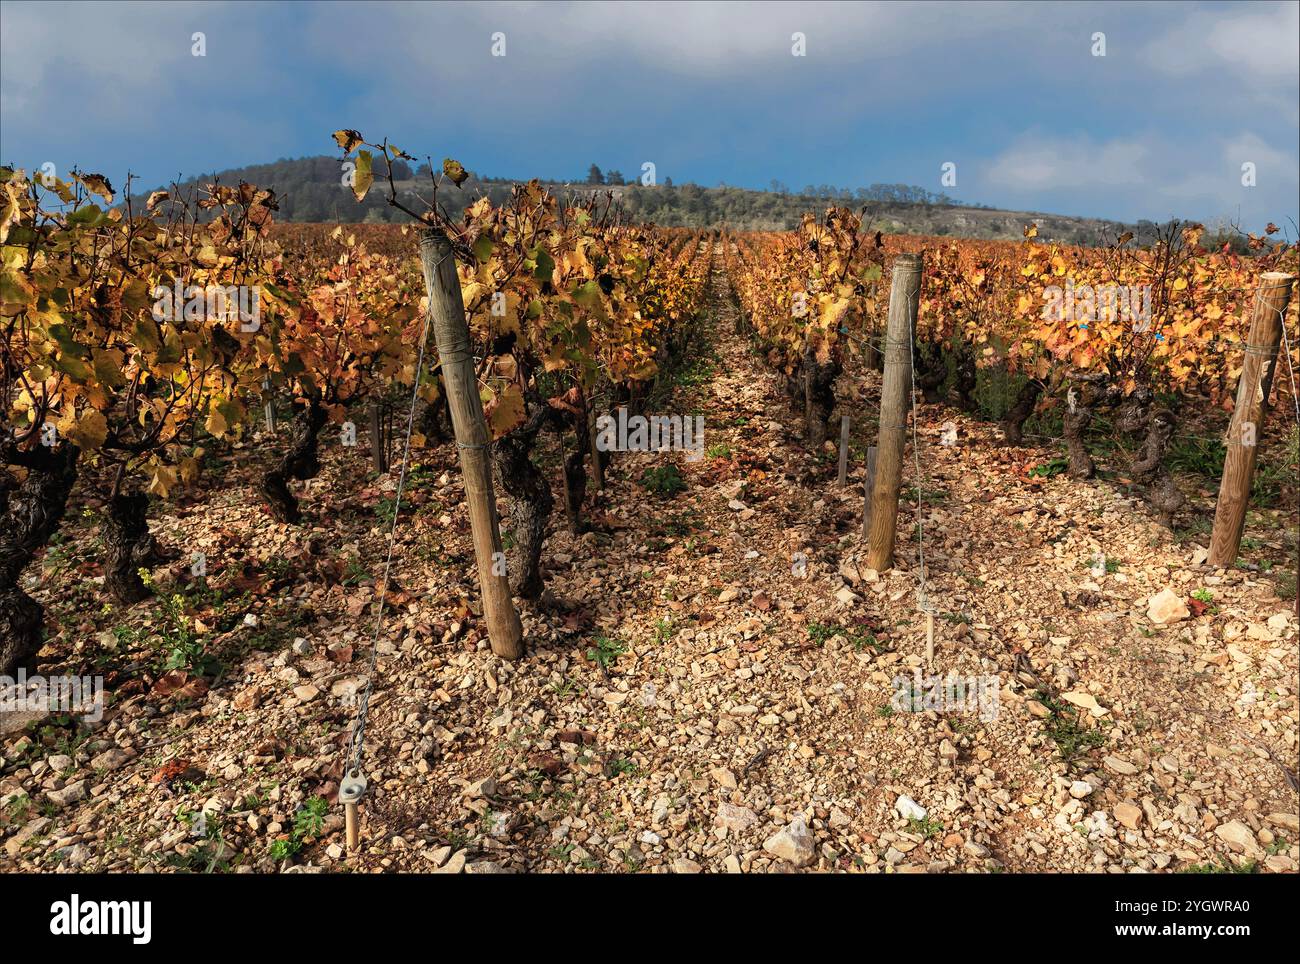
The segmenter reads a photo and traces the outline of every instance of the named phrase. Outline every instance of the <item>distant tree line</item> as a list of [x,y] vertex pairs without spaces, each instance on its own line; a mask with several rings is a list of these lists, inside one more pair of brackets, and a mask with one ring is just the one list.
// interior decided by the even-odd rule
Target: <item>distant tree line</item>
[[[566,182],[543,181],[562,198],[585,197],[611,187],[626,218],[665,225],[701,228],[723,226],[738,230],[782,230],[794,227],[805,213],[822,213],[830,203],[865,209],[872,223],[886,231],[961,236],[1019,238],[1023,225],[1020,217],[990,218],[977,212],[993,210],[985,205],[969,205],[914,185],[877,183],[854,189],[808,185],[797,194],[777,179],[770,182],[768,191],[722,185],[708,188],[691,183],[674,185],[670,177],[661,177],[658,185],[643,186],[637,176],[629,179],[616,169],[604,170],[592,162],[585,177]],[[278,220],[292,222],[405,222],[407,216],[388,205],[383,170],[376,170],[377,183],[362,203],[356,202],[346,180],[347,171],[337,156],[317,156],[251,166],[193,178],[181,185],[184,192],[217,179],[224,185],[247,181],[276,192],[279,205]],[[455,218],[475,199],[485,196],[498,205],[506,201],[518,180],[472,173],[460,190],[446,182],[438,194],[439,203]],[[394,177],[409,206],[419,208],[412,194],[428,197],[430,171],[426,162],[413,166],[400,161],[394,163]],[[1095,244],[1102,223],[1085,219],[1057,219],[1071,221],[1057,230],[1056,240]],[[134,202],[142,206],[149,192],[134,195]]]

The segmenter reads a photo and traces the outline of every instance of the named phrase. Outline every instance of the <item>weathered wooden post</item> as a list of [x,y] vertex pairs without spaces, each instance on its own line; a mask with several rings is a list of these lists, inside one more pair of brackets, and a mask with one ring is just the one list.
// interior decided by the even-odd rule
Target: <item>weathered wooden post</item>
[[805,439],[811,445],[813,437],[812,376],[814,357],[810,342],[805,341],[803,356],[804,430]]
[[1209,564],[1218,567],[1231,567],[1238,555],[1264,421],[1267,410],[1265,378],[1275,358],[1282,333],[1283,317],[1288,304],[1294,277],[1281,272],[1269,272],[1262,275],[1257,290],[1234,409],[1227,439],[1227,448],[1208,560]]
[[489,435],[478,390],[468,326],[452,246],[443,229],[431,227],[420,240],[420,254],[434,330],[470,512],[473,541],[483,599],[483,608],[493,653],[509,660],[523,656],[521,623],[511,597],[493,490]]
[[382,474],[388,471],[387,449],[383,415],[382,402],[378,400],[372,400],[370,406],[370,435],[372,451],[372,464],[375,472]]
[[844,489],[847,484],[847,467],[850,427],[850,418],[846,415],[841,416],[838,474],[838,484],[840,489]]
[[876,446],[869,446],[867,450],[866,463],[866,479],[864,485],[863,539],[868,538],[870,529],[872,497],[877,465],[877,454],[878,450]]
[[262,384],[262,395],[264,403],[264,410],[265,424],[268,431],[274,435],[276,432],[276,415],[271,382],[269,376],[263,379]]
[[885,363],[881,401],[876,474],[871,494],[871,515],[868,536],[867,566],[877,571],[883,571],[893,566],[899,491],[906,435],[906,423],[913,378],[911,339],[911,327],[918,311],[922,266],[921,255],[903,254],[896,258],[892,269],[891,292],[886,332]]
[[593,395],[584,395],[582,411],[588,435],[588,443],[590,451],[595,489],[598,493],[605,489],[604,464],[601,453],[597,446],[597,440],[599,436],[597,425],[598,417]]

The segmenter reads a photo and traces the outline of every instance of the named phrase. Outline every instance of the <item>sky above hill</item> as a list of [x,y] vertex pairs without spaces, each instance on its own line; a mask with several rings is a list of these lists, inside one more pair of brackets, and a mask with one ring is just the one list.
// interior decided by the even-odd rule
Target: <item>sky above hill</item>
[[414,155],[454,156],[472,170],[495,176],[581,178],[591,161],[631,177],[652,161],[659,179],[750,187],[906,183],[993,206],[1135,220],[1183,216],[1259,229],[1271,219],[1296,234],[1288,219],[1300,220],[1300,3],[733,3],[81,3],[2,3],[0,7],[0,160],[35,171],[44,163],[103,172],[119,187],[129,169],[143,188],[207,171],[333,151],[332,130],[354,127],[373,140],[386,136]]

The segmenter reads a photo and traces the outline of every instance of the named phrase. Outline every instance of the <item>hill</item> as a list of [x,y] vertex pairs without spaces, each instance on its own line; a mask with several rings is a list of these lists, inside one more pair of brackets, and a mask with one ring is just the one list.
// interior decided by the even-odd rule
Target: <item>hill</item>
[[[1068,243],[1096,244],[1132,228],[1141,237],[1155,226],[1143,221],[1133,225],[1093,218],[968,205],[907,185],[874,185],[856,189],[809,186],[796,193],[782,187],[767,191],[728,186],[707,187],[666,181],[660,185],[571,183],[542,180],[549,190],[562,197],[601,196],[610,198],[633,218],[665,226],[726,227],[738,230],[787,230],[795,226],[805,212],[818,212],[830,203],[865,207],[873,223],[887,232],[993,239],[1019,239],[1025,223],[1038,222],[1041,237]],[[280,207],[279,220],[287,222],[400,222],[405,216],[389,206],[379,183],[365,200],[357,204],[345,183],[345,174],[337,157],[321,155],[225,170],[188,179],[182,187],[218,181],[229,184],[246,181],[277,191]],[[473,173],[460,190],[447,186],[438,200],[455,216],[477,197],[488,196],[495,203],[505,201],[517,179],[484,177]],[[400,194],[412,201],[423,182],[407,165],[398,163],[396,185]],[[148,191],[136,195],[142,204]]]

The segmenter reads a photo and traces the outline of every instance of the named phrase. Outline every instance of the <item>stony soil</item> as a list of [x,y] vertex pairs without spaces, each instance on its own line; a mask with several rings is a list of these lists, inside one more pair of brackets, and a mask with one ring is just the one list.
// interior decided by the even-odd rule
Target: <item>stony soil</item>
[[[582,535],[569,533],[558,510],[546,549],[547,597],[522,611],[530,652],[515,665],[492,656],[479,623],[468,521],[451,445],[425,452],[399,525],[391,616],[380,642],[363,766],[369,780],[360,853],[344,854],[341,809],[333,802],[374,632],[370,608],[388,537],[381,514],[397,480],[364,476],[360,453],[332,445],[322,477],[306,487],[304,527],[275,525],[259,506],[251,470],[266,460],[250,447],[214,469],[202,500],[162,507],[154,529],[168,545],[207,553],[209,593],[188,582],[188,559],[152,574],[161,597],[180,594],[179,619],[220,666],[163,672],[178,631],[157,598],[127,610],[105,609],[89,522],[76,522],[28,578],[54,621],[42,671],[107,673],[113,697],[101,723],[79,729],[63,720],[7,721],[0,742],[0,870],[721,872],[1164,871],[1236,867],[1294,873],[1300,854],[1297,809],[1297,618],[1272,581],[1255,569],[1207,569],[1194,541],[1174,539],[1122,485],[1029,475],[1053,451],[1000,446],[997,430],[935,405],[920,408],[921,508],[903,498],[897,568],[876,574],[861,562],[862,468],[838,488],[834,452],[806,452],[779,382],[737,333],[727,278],[714,261],[710,377],[683,379],[669,410],[705,415],[707,458],[691,463],[680,454],[619,454]],[[997,679],[997,704],[964,710],[897,707],[894,678],[914,671]],[[861,373],[840,380],[844,411],[872,414],[879,376]],[[645,468],[676,460],[688,486],[673,498],[652,494],[639,482]],[[933,663],[926,664],[925,616],[917,609],[919,515],[935,634]],[[1258,553],[1283,558],[1283,519],[1255,521]],[[1149,612],[1149,601],[1168,587],[1171,613]],[[956,445],[941,444],[945,421],[957,425]],[[866,420],[854,427],[855,446],[873,433]],[[916,486],[910,446],[903,485]]]

